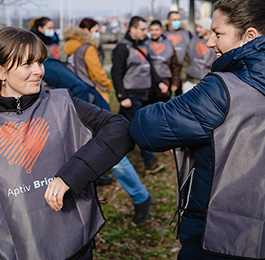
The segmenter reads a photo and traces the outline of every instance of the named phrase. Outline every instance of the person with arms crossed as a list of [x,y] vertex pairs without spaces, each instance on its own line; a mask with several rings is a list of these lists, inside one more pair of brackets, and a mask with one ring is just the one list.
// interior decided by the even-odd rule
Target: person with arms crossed
[[[186,71],[188,64],[188,60],[187,53],[192,35],[188,30],[184,29],[183,22],[180,13],[177,11],[171,11],[168,13],[167,20],[167,25],[164,34],[167,38],[167,39],[171,40],[176,52],[178,60],[181,66],[181,70],[180,75],[181,83],[186,81]],[[176,95],[180,95],[182,92],[182,87],[180,86],[175,92]]]
[[177,90],[180,84],[179,80],[180,74],[180,65],[178,61],[174,47],[171,41],[167,39],[163,34],[162,23],[158,20],[153,20],[149,26],[149,32],[150,38],[148,39],[146,44],[148,45],[150,54],[150,58],[157,73],[161,77],[168,87],[168,91],[166,93],[162,93],[159,87],[155,84],[152,85],[152,87],[149,100],[151,104],[160,101],[168,101],[171,97],[171,93]]

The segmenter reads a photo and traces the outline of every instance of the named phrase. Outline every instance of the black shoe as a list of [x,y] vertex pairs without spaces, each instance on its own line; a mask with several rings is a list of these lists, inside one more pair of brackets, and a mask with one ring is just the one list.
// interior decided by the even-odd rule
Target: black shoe
[[152,203],[153,197],[152,195],[149,195],[148,199],[144,202],[139,204],[134,204],[135,210],[135,214],[133,218],[133,222],[137,224],[142,223],[147,219],[149,215],[150,209]]
[[156,160],[154,160],[150,162],[145,164],[145,173],[148,174],[155,174],[157,173],[165,167],[166,166],[162,163],[157,163]]
[[99,186],[109,185],[113,183],[114,182],[116,181],[111,177],[108,177],[103,175],[99,177],[96,181],[96,185]]

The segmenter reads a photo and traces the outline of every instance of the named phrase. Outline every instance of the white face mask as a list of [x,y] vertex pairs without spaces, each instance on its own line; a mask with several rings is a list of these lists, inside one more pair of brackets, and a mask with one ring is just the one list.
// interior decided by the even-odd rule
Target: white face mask
[[45,36],[48,37],[52,38],[54,35],[54,30],[46,30],[45,32]]
[[243,43],[245,39],[245,37],[247,33],[247,30],[243,36],[242,40],[240,44],[240,47],[244,46],[243,45]]
[[100,38],[100,32],[93,32],[94,37],[98,39]]

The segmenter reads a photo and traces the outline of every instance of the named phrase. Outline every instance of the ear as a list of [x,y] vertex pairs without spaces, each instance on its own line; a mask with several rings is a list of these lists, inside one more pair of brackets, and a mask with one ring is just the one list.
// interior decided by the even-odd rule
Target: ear
[[247,29],[246,34],[246,38],[245,36],[246,42],[248,42],[255,39],[256,38],[260,36],[260,35],[256,29],[252,27],[251,27]]

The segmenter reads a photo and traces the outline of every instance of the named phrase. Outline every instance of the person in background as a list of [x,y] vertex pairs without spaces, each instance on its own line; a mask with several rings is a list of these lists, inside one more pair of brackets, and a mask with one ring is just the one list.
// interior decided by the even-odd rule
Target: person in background
[[0,103],[0,132],[1,152],[0,161],[1,165],[0,174],[1,178],[0,193],[0,258],[9,260],[26,259],[42,260],[47,259],[60,259],[79,260],[92,259],[92,250],[94,246],[94,238],[106,222],[98,201],[94,182],[98,177],[118,163],[127,153],[134,148],[134,143],[129,134],[129,122],[123,117],[71,96],[67,89],[59,89],[42,91],[40,86],[44,71],[43,63],[47,55],[47,50],[43,42],[32,32],[17,28],[7,27],[0,30],[0,84],[1,88]]
[[[99,43],[99,23],[90,18],[84,18],[80,23],[79,28],[70,28],[65,33],[65,37],[67,41],[64,47],[65,53],[69,56],[68,60],[74,67],[77,75],[85,82],[89,84],[93,84],[102,96],[109,102],[109,93],[112,89],[112,81],[108,77],[102,66],[100,53],[96,47]],[[145,186],[139,178],[137,173],[127,157],[125,157],[116,165],[111,169],[117,180],[132,199],[134,206],[134,212],[133,221],[138,224],[143,222],[148,218],[152,201],[152,195],[147,190]],[[113,178],[103,175],[97,181],[97,185],[105,185],[113,183]]]
[[[180,13],[176,11],[171,11],[168,13],[167,20],[167,25],[164,34],[167,38],[167,39],[171,40],[175,49],[178,59],[179,62],[182,68],[181,67],[180,77],[181,81],[180,85],[181,85],[183,84],[181,83],[186,81],[186,71],[188,64],[188,60],[187,53],[192,35],[192,34],[183,27],[183,22],[182,22]],[[182,92],[182,87],[179,87],[175,93],[177,95],[181,94]]]
[[[135,16],[130,19],[129,28],[123,40],[120,41],[112,52],[112,64],[111,73],[117,98],[120,103],[120,109],[119,113],[125,116],[130,121],[132,120],[137,110],[148,104],[150,91],[152,83],[157,84],[163,94],[168,91],[168,87],[158,75],[152,67],[152,63],[148,57],[148,48],[146,44],[147,28],[147,24],[146,20],[139,16]],[[152,152],[142,149],[141,150],[141,155],[144,161],[145,167],[145,173],[155,174],[165,167],[163,164],[157,162]]]
[[179,80],[180,74],[180,65],[178,61],[174,47],[171,41],[167,39],[163,34],[162,23],[158,20],[153,20],[149,26],[149,39],[146,43],[150,50],[150,58],[157,73],[163,80],[163,81],[168,87],[167,93],[162,93],[160,88],[154,83],[150,92],[150,103],[154,103],[160,101],[168,101],[171,97],[171,93],[176,91],[180,84]]
[[112,90],[112,81],[108,77],[106,72],[103,67],[103,63],[102,54],[98,49],[100,45],[99,36],[99,24],[94,20],[90,18],[83,18],[78,27],[69,28],[69,29],[65,31],[64,35],[66,42],[64,49],[65,54],[68,56],[68,61],[72,64],[75,69],[76,74],[84,81],[88,84],[95,87],[106,101],[109,103],[109,94]]
[[46,17],[40,17],[42,18],[33,19],[30,29],[30,30],[38,36],[43,41],[47,48],[48,52],[47,58],[50,59],[55,59],[59,60],[60,58],[59,42],[59,38],[57,34],[54,29],[54,23],[50,18]]
[[210,38],[207,43],[208,47],[213,49],[217,58],[212,67],[211,72],[189,91],[164,103],[159,102],[139,110],[131,123],[131,134],[140,147],[154,151],[163,151],[182,146],[188,146],[193,155],[195,161],[192,168],[191,182],[188,193],[183,192],[184,206],[179,209],[182,214],[179,230],[179,236],[182,247],[178,255],[178,260],[202,260],[261,259],[265,259],[265,232],[264,225],[265,181],[264,174],[265,162],[264,158],[265,144],[265,9],[264,0],[219,0],[214,3]]
[[200,81],[207,73],[211,71],[211,67],[216,58],[214,50],[207,47],[207,42],[210,37],[211,31],[211,25],[212,19],[208,17],[204,17],[199,19],[197,23],[196,34],[191,40],[188,51],[189,63],[187,70],[187,81],[183,84],[182,89],[183,87],[183,94],[193,86],[200,82]]

